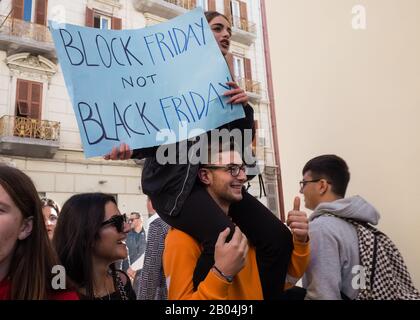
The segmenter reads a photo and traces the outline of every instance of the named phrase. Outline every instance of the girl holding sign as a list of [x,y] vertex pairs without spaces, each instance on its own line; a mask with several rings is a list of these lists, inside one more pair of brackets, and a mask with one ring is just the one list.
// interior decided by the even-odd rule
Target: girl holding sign
[[[193,237],[202,244],[203,250],[197,262],[193,277],[195,291],[214,265],[214,249],[219,233],[229,227],[231,231],[228,241],[233,234],[236,224],[256,248],[258,268],[263,292],[264,299],[284,299],[283,290],[293,250],[292,234],[286,226],[255,198],[242,189],[242,200],[231,206],[228,217],[212,199],[200,184],[196,182],[199,165],[188,164],[163,165],[159,164],[156,158],[157,147],[132,150],[125,144],[121,144],[119,148],[114,148],[110,154],[106,155],[105,159],[121,160],[132,158],[136,159],[147,158],[142,175],[142,186],[144,193],[149,196],[157,213],[167,224],[188,234]],[[242,133],[246,130],[254,130],[253,109],[248,103],[248,95],[234,81],[226,83],[232,88],[223,94],[229,98],[228,103],[244,105],[245,118],[236,120],[221,127],[230,130],[239,129]],[[228,55],[231,37],[231,26],[228,18],[217,12],[212,11],[205,13],[208,22],[223,55]],[[306,265],[306,261],[301,264]]]

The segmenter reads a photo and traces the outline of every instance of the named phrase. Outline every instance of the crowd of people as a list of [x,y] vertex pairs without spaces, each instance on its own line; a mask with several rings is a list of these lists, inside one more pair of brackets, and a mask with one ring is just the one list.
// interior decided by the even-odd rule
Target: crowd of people
[[[346,162],[336,155],[323,155],[310,160],[303,169],[300,190],[304,197],[305,207],[313,211],[310,217],[300,209],[300,198],[296,197],[285,224],[246,190],[244,185],[249,179],[243,151],[247,147],[230,142],[208,150],[207,158],[199,164],[163,165],[156,160],[156,148],[132,150],[124,143],[114,149],[104,158],[108,160],[137,159],[146,158],[142,175],[142,188],[147,195],[148,229],[146,233],[140,212],[133,212],[128,216],[120,212],[115,197],[101,193],[86,193],[74,195],[63,204],[62,209],[51,199],[40,198],[31,179],[19,169],[0,165],[0,299],[121,300],[173,300],[184,299],[207,300],[249,299],[254,300],[311,299],[356,299],[362,287],[354,286],[353,266],[360,265],[358,234],[355,227],[342,217],[377,225],[379,218],[378,212],[360,196],[345,198],[350,175]],[[253,110],[244,91],[233,81],[226,84],[231,88],[225,92],[229,103],[243,105],[246,117],[222,126],[229,130],[253,130]],[[228,18],[217,12],[206,12],[206,17],[222,53],[226,57],[230,47],[231,27]],[[52,270],[54,266],[63,266],[66,272],[65,286],[54,286]],[[303,287],[296,285],[303,278]]]

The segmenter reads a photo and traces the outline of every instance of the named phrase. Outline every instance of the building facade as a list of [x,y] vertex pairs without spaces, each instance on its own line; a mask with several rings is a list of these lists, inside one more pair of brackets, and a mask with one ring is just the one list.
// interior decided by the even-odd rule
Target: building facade
[[100,191],[116,195],[121,212],[140,211],[146,216],[145,196],[142,192],[140,182],[142,163],[131,161],[106,161],[100,158],[85,159],[74,112],[67,92],[50,33],[46,25],[48,20],[52,20],[96,28],[117,29],[136,29],[165,21],[199,6],[206,10],[216,10],[224,14],[232,21],[233,29],[231,52],[227,59],[231,71],[239,85],[247,91],[255,111],[255,125],[258,130],[254,146],[265,182],[263,188],[257,177],[251,181],[250,192],[262,200],[276,215],[280,214],[276,178],[276,165],[271,128],[271,118],[267,88],[267,80],[261,8],[259,0],[79,0],[72,1],[55,0],[2,0],[0,4],[0,157],[2,162],[6,162],[26,172],[34,181],[40,194],[50,197],[61,204],[75,193]]

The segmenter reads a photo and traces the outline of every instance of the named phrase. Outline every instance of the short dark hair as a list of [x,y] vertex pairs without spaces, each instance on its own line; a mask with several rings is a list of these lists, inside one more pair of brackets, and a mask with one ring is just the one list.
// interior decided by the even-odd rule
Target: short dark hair
[[131,212],[130,215],[136,215],[137,218],[141,219],[141,216],[139,212]]
[[345,161],[341,158],[335,155],[321,155],[310,160],[306,163],[302,171],[302,175],[309,171],[310,171],[313,179],[325,178],[331,183],[332,187],[332,192],[337,195],[341,197],[345,196],[346,191],[350,178],[350,173],[347,165]]

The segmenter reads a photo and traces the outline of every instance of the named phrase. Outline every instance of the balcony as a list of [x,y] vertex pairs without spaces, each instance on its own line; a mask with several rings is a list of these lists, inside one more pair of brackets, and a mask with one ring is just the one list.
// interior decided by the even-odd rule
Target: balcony
[[232,40],[249,46],[250,45],[255,41],[256,37],[256,24],[249,21],[249,20],[234,16],[232,18]]
[[51,56],[55,56],[55,49],[50,32],[46,26],[14,18],[10,16],[0,16],[0,49],[5,50],[12,54],[21,51],[28,51],[32,53],[45,54]]
[[171,19],[175,17],[185,13],[189,10],[194,9],[196,1],[194,0],[134,0],[133,3],[135,8],[139,11],[144,13],[148,13],[167,19]]
[[[148,13],[167,19],[171,19],[185,13],[189,10],[196,8],[196,0],[133,0],[133,4],[135,9],[143,13]],[[232,17],[233,30],[232,36],[232,40],[249,46],[256,40],[256,24],[249,21],[249,20],[238,17]]]
[[236,79],[236,81],[240,87],[244,89],[247,93],[251,103],[258,103],[261,99],[262,92],[261,87],[261,83],[256,81],[254,81],[244,78],[238,78],[240,79]]
[[8,155],[42,158],[52,158],[58,149],[59,148],[60,134],[60,122],[33,119],[24,117],[10,116],[7,115],[0,118],[0,153]]

